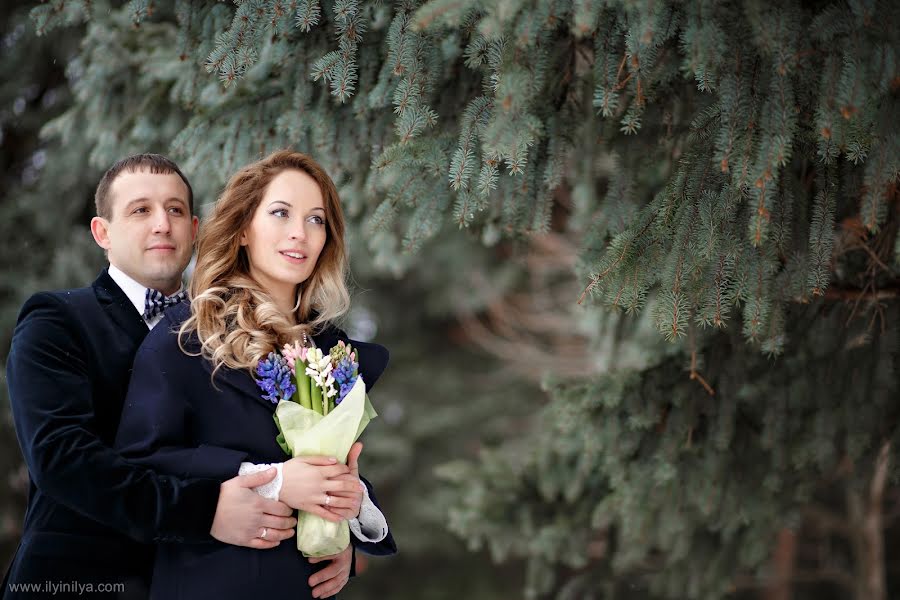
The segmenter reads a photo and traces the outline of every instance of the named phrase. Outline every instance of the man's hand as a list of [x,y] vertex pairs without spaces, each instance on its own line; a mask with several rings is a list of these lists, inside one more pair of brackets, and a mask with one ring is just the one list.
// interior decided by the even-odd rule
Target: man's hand
[[267,483],[274,479],[278,472],[274,467],[266,471],[235,477],[221,484],[219,498],[210,534],[216,539],[224,543],[258,549],[268,549],[276,547],[281,541],[293,536],[296,523],[291,507],[281,502],[267,499],[257,494],[253,488]]
[[333,457],[294,457],[283,464],[283,484],[279,498],[291,507],[308,512],[335,523],[345,519],[325,508],[326,502],[331,503],[330,497],[339,493],[349,493],[358,488],[358,483],[339,479],[343,475],[350,474],[350,467],[339,463]]
[[308,580],[314,598],[325,598],[336,595],[345,586],[349,579],[352,556],[354,550],[352,544],[338,554],[316,558],[310,558],[309,562],[313,564],[325,561],[332,561],[330,565],[315,573]]
[[359,478],[358,459],[363,447],[362,442],[355,442],[349,451],[347,465],[350,472],[332,478],[332,480],[346,482],[355,486],[348,491],[336,491],[329,494],[331,498],[325,508],[343,521],[359,517],[363,494],[363,484]]

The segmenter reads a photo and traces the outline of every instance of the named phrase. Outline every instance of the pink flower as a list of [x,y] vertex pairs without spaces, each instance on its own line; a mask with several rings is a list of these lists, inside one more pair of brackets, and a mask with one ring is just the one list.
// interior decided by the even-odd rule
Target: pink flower
[[294,375],[296,371],[295,364],[296,360],[299,358],[301,362],[305,363],[308,349],[300,346],[299,342],[295,341],[293,345],[289,344],[285,344],[282,350],[282,354],[289,366]]

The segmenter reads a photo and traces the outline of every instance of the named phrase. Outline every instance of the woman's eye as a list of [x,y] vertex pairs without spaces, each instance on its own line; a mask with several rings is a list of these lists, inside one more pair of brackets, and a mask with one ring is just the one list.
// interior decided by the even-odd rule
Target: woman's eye
[[277,217],[281,217],[283,218],[288,216],[288,211],[285,209],[276,209],[269,213]]
[[325,223],[324,219],[321,216],[315,215],[309,218],[309,220],[314,223],[319,225],[323,225]]

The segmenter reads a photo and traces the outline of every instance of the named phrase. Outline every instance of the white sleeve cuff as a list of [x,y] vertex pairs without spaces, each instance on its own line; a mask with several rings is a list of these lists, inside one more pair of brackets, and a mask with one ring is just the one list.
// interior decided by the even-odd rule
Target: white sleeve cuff
[[367,488],[364,483],[360,481],[363,491],[363,498],[359,516],[348,521],[349,527],[354,536],[361,541],[374,543],[382,541],[387,536],[388,528],[384,515],[374,503],[370,499]]
[[261,464],[256,464],[248,462],[242,462],[239,469],[239,475],[243,475],[255,473],[267,470],[272,467],[277,467],[277,475],[273,480],[265,484],[253,488],[256,493],[268,499],[278,500],[283,483],[283,463]]

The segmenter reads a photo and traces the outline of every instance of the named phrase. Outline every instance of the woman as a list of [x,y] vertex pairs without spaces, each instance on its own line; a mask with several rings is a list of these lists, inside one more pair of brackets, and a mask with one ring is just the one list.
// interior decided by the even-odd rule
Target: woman
[[[348,310],[350,298],[345,285],[346,261],[343,214],[333,181],[313,159],[298,152],[280,151],[246,167],[232,177],[200,233],[197,263],[190,286],[191,304],[175,306],[166,312],[165,321],[151,331],[137,354],[116,444],[125,457],[164,472],[186,477],[232,477],[236,459],[254,463],[276,463],[286,459],[277,443],[273,404],[264,398],[252,375],[260,358],[294,340],[327,349],[344,339],[357,349],[362,377],[369,390],[387,365],[388,352],[379,345],[353,341],[330,323]],[[194,546],[172,540],[159,544],[150,594],[155,598],[245,598],[252,594],[261,600],[314,597],[307,582],[317,567],[302,556],[292,539],[264,551],[211,542]],[[359,481],[347,475],[344,465],[321,466],[294,461],[285,464],[284,488],[279,499],[295,507],[336,520],[356,516],[362,501]],[[183,449],[213,445],[232,458],[214,466],[183,460]],[[378,543],[354,540],[356,547],[373,554],[391,554],[397,550],[389,533]]]

